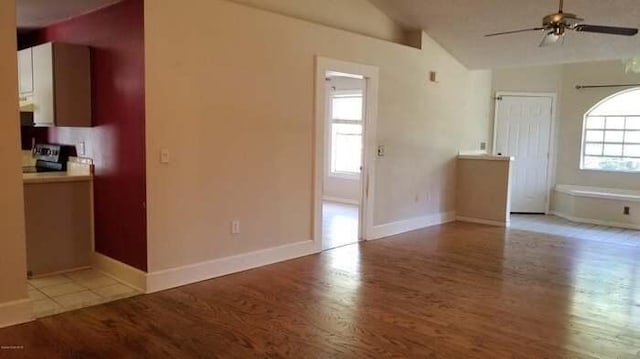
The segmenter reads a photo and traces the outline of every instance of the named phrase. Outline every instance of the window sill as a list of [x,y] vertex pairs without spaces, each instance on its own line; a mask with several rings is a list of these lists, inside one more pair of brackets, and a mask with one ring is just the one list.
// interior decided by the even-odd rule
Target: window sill
[[340,173],[333,173],[333,172],[329,174],[328,177],[332,178],[336,178],[350,180],[359,181],[361,176],[360,174]]
[[581,171],[594,172],[612,173],[619,174],[640,174],[640,170],[636,171],[613,170],[594,169],[584,168],[583,168],[578,169]]

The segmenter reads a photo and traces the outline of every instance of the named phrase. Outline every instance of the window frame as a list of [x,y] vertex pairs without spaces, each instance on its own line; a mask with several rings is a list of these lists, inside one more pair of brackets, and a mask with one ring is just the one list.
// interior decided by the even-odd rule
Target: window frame
[[[365,99],[363,90],[332,90],[329,95],[329,129],[328,133],[329,147],[328,176],[334,178],[338,178],[354,180],[358,180],[361,178],[362,170],[362,160],[363,154],[361,148],[361,158],[360,169],[358,172],[344,171],[334,171],[334,155],[335,141],[333,133],[333,125],[336,124],[359,125],[361,128],[361,134],[356,136],[360,136],[361,140],[361,146],[363,149],[364,133],[365,109]],[[362,99],[362,114],[360,120],[334,118],[333,113],[333,100],[337,97],[357,97]]]
[[[640,155],[636,156],[624,156],[625,145],[640,145],[640,142],[626,142],[626,133],[640,133],[640,128],[628,129],[628,122],[629,118],[636,118],[640,119],[640,114],[608,115],[606,114],[592,115],[593,112],[605,103],[617,97],[629,92],[636,91],[640,91],[640,88],[633,88],[615,93],[607,97],[600,101],[586,112],[583,118],[581,145],[581,151],[579,161],[579,169],[582,171],[591,171],[617,173],[627,173],[629,174],[640,173],[640,169],[636,170],[605,169],[595,168],[589,168],[585,167],[585,157],[592,157],[623,159],[627,158],[636,159],[640,162]],[[604,155],[604,148],[606,144],[611,145],[620,145],[622,148],[621,155]],[[623,118],[624,124],[621,129],[607,129],[607,122],[609,118]],[[602,141],[587,141],[587,131],[603,131],[603,136]],[[596,117],[603,118],[604,123],[602,128],[588,128],[588,119]],[[600,145],[603,147],[601,155],[591,155],[587,154],[586,147],[591,144]],[[618,132],[622,133],[622,142],[612,142],[606,141],[606,136],[607,132]]]

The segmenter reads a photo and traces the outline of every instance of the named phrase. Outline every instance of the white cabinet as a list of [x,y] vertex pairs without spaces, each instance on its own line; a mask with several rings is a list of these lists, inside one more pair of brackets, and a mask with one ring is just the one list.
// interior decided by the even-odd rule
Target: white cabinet
[[34,126],[43,127],[90,127],[92,122],[91,99],[91,79],[90,52],[89,47],[59,43],[46,43],[32,48],[33,82],[33,120]]
[[32,48],[22,50],[18,51],[18,62],[19,84],[19,93],[20,97],[26,97],[32,94],[33,90],[33,71],[32,52]]

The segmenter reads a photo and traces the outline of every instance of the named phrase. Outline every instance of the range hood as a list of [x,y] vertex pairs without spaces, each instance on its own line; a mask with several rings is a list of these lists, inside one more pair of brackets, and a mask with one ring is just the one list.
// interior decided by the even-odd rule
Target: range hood
[[30,126],[28,127],[34,126],[34,114],[35,106],[33,102],[32,97],[25,97],[21,96],[19,99],[20,121],[21,126]]

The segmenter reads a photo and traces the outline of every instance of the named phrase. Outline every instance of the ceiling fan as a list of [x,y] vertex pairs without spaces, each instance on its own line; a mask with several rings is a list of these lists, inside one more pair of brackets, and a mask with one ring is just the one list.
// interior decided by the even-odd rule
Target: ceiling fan
[[634,36],[639,32],[637,28],[614,27],[610,26],[593,25],[579,24],[585,19],[579,18],[576,14],[566,13],[563,10],[564,0],[560,0],[559,12],[545,16],[542,21],[542,26],[539,27],[510,31],[488,34],[484,37],[489,37],[503,35],[532,31],[544,31],[545,35],[540,45],[542,47],[552,45],[558,43],[563,43],[565,34],[567,30],[571,30],[579,32],[588,32],[615,35]]

